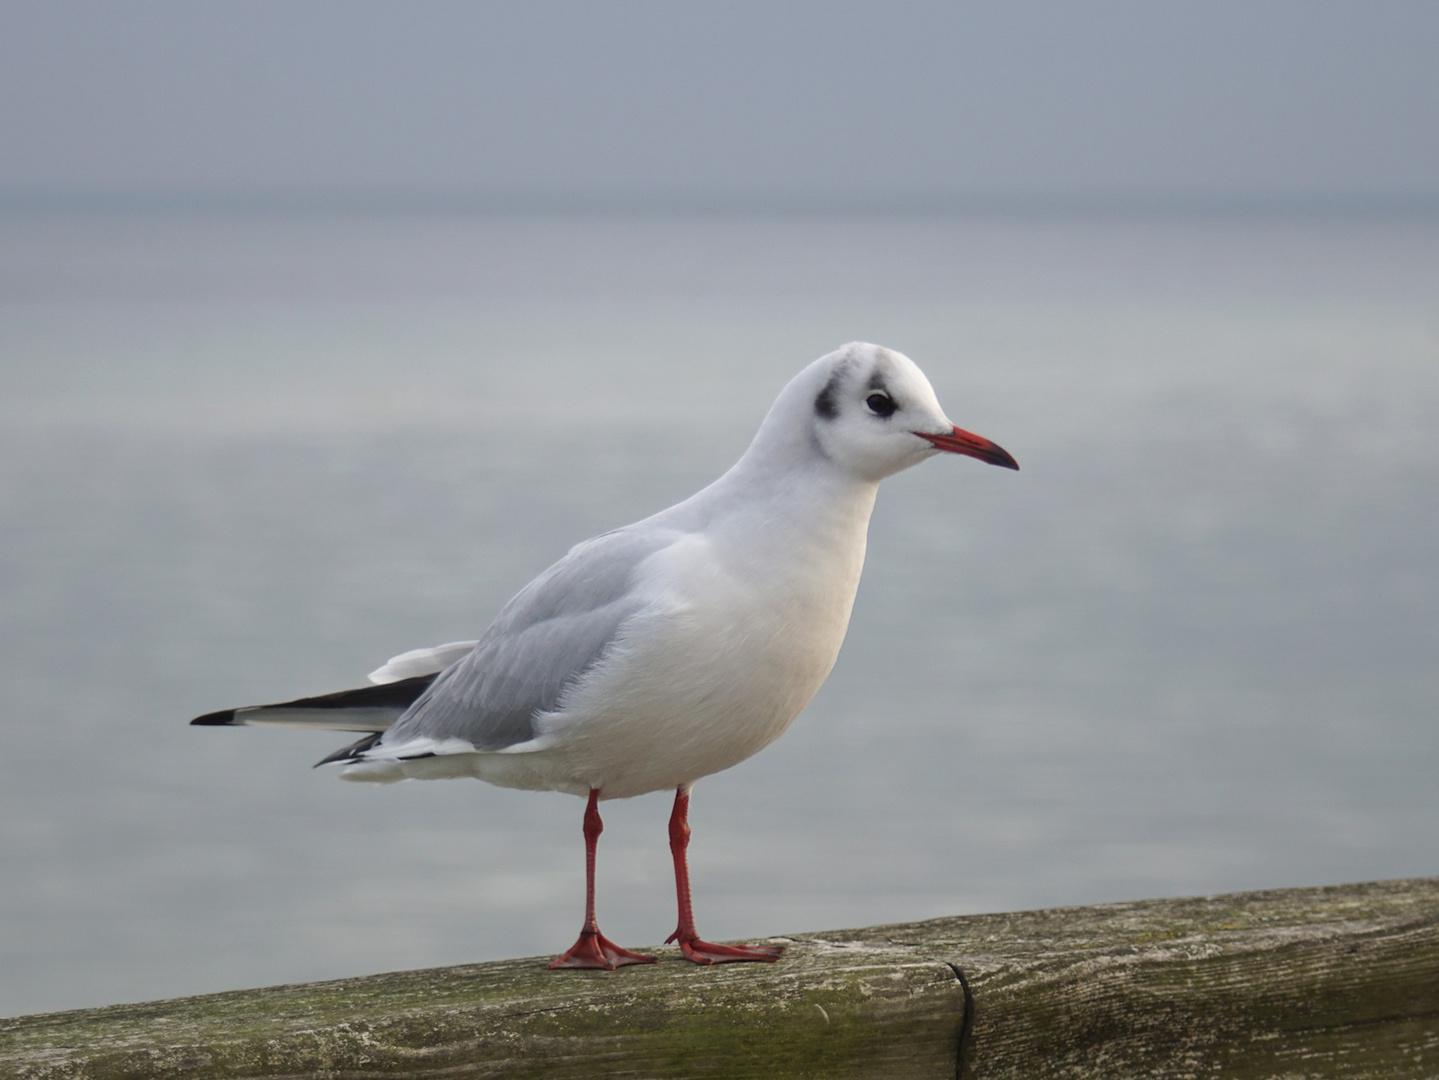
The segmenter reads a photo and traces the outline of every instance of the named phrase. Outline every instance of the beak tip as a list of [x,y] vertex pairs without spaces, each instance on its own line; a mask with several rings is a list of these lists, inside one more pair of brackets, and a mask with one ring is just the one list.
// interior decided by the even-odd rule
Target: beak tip
[[953,426],[952,433],[942,435],[917,431],[913,433],[930,442],[936,449],[972,457],[987,463],[1019,472],[1020,466],[1013,456],[993,441]]

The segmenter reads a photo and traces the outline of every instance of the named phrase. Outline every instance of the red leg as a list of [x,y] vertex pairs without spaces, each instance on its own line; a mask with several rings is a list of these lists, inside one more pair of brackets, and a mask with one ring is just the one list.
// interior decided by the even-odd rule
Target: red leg
[[687,849],[690,833],[687,818],[689,799],[688,789],[682,786],[677,791],[669,826],[669,836],[675,871],[679,921],[677,929],[665,942],[678,942],[685,959],[701,965],[747,961],[775,962],[784,951],[782,946],[732,946],[707,943],[699,938],[695,928],[687,862]]
[[619,966],[656,962],[655,958],[628,951],[615,945],[602,935],[598,929],[595,912],[595,874],[597,841],[604,827],[598,810],[598,789],[591,789],[584,819],[584,835],[586,843],[586,909],[585,922],[576,944],[548,965],[549,970],[576,968],[614,970]]

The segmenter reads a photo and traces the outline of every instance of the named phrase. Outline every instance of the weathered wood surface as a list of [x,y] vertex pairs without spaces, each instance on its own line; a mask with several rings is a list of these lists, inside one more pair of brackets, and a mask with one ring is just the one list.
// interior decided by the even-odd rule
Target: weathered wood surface
[[695,968],[665,948],[660,965],[609,972],[546,972],[532,959],[221,994],[173,1001],[0,1020],[0,1077],[103,1079],[126,1077],[801,1077],[1221,1077],[1382,1077],[1386,1080],[1439,1077],[1439,878],[957,918],[775,939],[791,946],[780,964]]

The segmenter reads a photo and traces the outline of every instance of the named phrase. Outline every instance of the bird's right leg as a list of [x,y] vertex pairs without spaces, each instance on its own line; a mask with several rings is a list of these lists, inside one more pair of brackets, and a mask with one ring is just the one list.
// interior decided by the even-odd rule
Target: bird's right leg
[[689,788],[681,785],[677,790],[669,826],[670,842],[675,872],[679,922],[676,930],[665,942],[678,942],[684,958],[701,965],[746,961],[775,962],[785,950],[783,946],[735,946],[709,943],[700,939],[695,928],[687,859],[687,850],[690,834],[687,816],[689,801]]
[[655,962],[655,958],[626,950],[612,943],[599,932],[595,912],[595,874],[597,841],[604,828],[598,809],[599,790],[591,789],[584,819],[584,835],[586,843],[586,912],[584,925],[576,944],[548,965],[548,970],[567,969],[594,969],[613,970],[620,966]]

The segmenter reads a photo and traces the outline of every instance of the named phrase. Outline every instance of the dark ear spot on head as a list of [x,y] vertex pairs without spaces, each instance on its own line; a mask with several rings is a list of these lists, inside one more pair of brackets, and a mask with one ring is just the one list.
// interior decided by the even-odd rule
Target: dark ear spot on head
[[887,392],[887,388],[883,377],[880,372],[876,371],[871,374],[868,384],[868,389],[874,391]]
[[834,419],[838,413],[836,401],[840,378],[839,372],[835,371],[831,376],[816,398],[814,407],[816,414],[825,419]]

